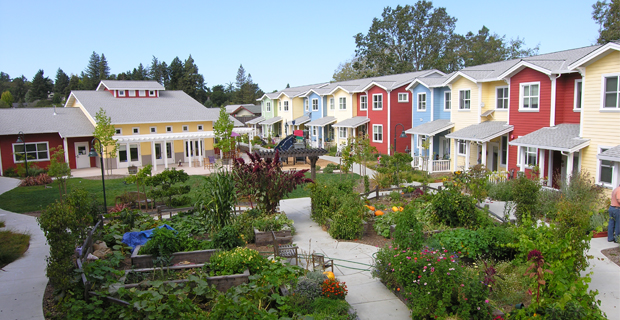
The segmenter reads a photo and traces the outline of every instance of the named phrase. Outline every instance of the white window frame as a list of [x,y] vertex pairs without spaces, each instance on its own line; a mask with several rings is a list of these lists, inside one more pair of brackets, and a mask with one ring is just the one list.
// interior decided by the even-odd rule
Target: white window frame
[[307,97],[304,101],[305,109],[307,111],[309,111],[309,100]]
[[157,95],[156,94],[154,90],[150,90],[149,93],[149,97],[153,97]]
[[198,124],[197,127],[197,131],[203,131],[204,127],[202,124]]
[[[495,88],[495,95],[496,93],[495,100],[495,109],[498,110],[508,110],[509,106],[509,87],[507,86],[499,86]],[[503,94],[505,91],[505,96],[499,97],[499,94],[498,94],[501,89]],[[502,107],[500,107],[500,99],[501,99],[503,103]]]
[[[600,111],[620,111],[620,90],[618,87],[620,87],[620,73],[614,73],[612,74],[602,74],[602,89],[601,104]],[[617,79],[617,86],[618,86],[615,91],[607,91],[607,83],[606,79],[614,77]],[[606,99],[608,94],[615,93],[616,97],[616,103],[614,107],[606,107]]]
[[154,127],[150,127],[150,133],[157,133],[157,128],[153,126]]
[[383,110],[383,94],[372,94],[373,102],[372,110]]
[[330,98],[330,110],[335,110],[335,103],[334,98]]
[[125,90],[118,90],[118,96],[121,97],[125,97]]
[[140,90],[138,91],[139,97],[146,97],[146,91],[144,90]]
[[444,110],[451,110],[451,91],[445,91],[444,94]]
[[340,97],[339,100],[339,110],[346,110],[346,97]]
[[583,79],[577,79],[575,80],[574,91],[574,106],[573,111],[578,112],[582,111],[583,103]]
[[140,134],[140,128],[138,127],[133,127],[132,130],[132,134]]
[[317,128],[316,126],[312,126],[312,134],[313,136],[317,136]]
[[266,102],[265,104],[266,108],[266,112],[271,112],[271,102]]
[[[467,150],[467,142],[464,140],[458,140],[457,143],[457,154],[461,156],[466,156]],[[462,147],[462,151],[461,149]]]
[[[525,167],[530,169],[538,165],[539,158],[539,152],[538,148],[532,147],[523,147],[526,149],[525,162],[526,160]],[[517,166],[521,166],[521,157],[522,147],[519,146],[517,149]],[[528,158],[528,154],[534,154],[535,152],[535,163],[533,164],[529,163]]]
[[129,90],[129,97],[136,97],[136,90]]
[[312,100],[312,111],[319,111],[319,99],[315,98],[313,99]]
[[398,102],[403,103],[409,102],[409,94],[405,92],[406,93],[398,93]]
[[360,110],[367,110],[368,106],[367,95],[361,95],[360,98]]
[[[463,90],[459,90],[459,110],[462,111],[467,111],[471,110],[471,89],[461,89]],[[467,99],[465,96],[468,92],[469,96]],[[460,95],[463,94],[463,96]]]
[[420,111],[426,111],[426,103],[427,105],[426,93],[418,93],[417,96],[417,110]]
[[379,124],[375,124],[372,126],[373,130],[373,142],[377,142],[382,143],[383,141],[383,125]]
[[[607,183],[600,180],[603,163],[604,160],[597,159],[596,181],[596,183],[601,185],[605,187],[613,188],[613,178],[615,173],[614,170],[615,165],[614,165],[612,161],[611,168],[611,182]],[[613,147],[602,146],[598,146],[598,154],[599,154]]]
[[[26,150],[28,149],[27,145],[35,145],[35,150],[34,152],[37,158],[36,159],[32,159],[28,158],[29,163],[30,162],[49,161],[50,159],[50,155],[49,142],[47,141],[40,141],[38,142],[26,142]],[[24,151],[20,152],[15,151],[15,147],[18,146],[24,147],[24,143],[13,143],[12,145],[13,161],[15,163],[22,163],[26,162],[24,161],[17,160],[17,156],[20,155],[24,155]],[[40,144],[45,144],[46,148],[47,158],[38,158],[38,156],[39,152],[43,152],[38,150],[38,145]],[[27,151],[25,157],[28,157],[28,153]]]
[[279,111],[282,111],[282,101],[279,101]]
[[189,126],[187,125],[183,125],[182,127],[182,131],[184,132],[188,132],[189,130]]
[[284,111],[288,111],[289,109],[289,101],[284,101]]
[[[508,136],[505,135],[501,137],[500,142],[501,140],[500,151],[500,166],[506,166],[508,161],[508,151],[509,147],[508,142]],[[504,153],[504,147],[506,152]]]
[[[519,112],[540,112],[541,94],[541,89],[540,82],[528,82],[526,83],[520,83],[519,86],[520,90],[519,95]],[[526,97],[525,98],[524,91],[525,87],[529,87],[530,94],[528,95],[529,101],[529,107],[525,107],[523,101]],[[537,96],[531,95],[531,86],[536,85],[538,86],[538,92]],[[538,103],[536,108],[531,108],[531,98],[538,98]]]
[[347,137],[347,128],[343,127],[340,127],[339,130],[339,138],[344,139],[348,138]]
[[122,135],[122,128],[115,128],[115,134],[120,135]]
[[173,127],[171,126],[166,126],[166,132],[173,132]]

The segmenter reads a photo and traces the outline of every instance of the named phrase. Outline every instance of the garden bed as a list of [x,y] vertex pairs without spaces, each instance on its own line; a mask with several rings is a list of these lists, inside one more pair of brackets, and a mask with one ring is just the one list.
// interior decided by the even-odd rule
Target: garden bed
[[[194,264],[201,264],[209,261],[210,257],[214,253],[218,251],[217,249],[213,249],[209,250],[203,250],[183,252],[177,252],[172,254],[172,258],[171,263],[175,264],[179,263],[183,261],[187,261]],[[138,244],[132,253],[131,258],[131,263],[133,267],[140,268],[151,268],[155,265],[153,263],[154,257],[151,255],[140,255],[138,254],[142,246]]]
[[[273,244],[273,240],[272,231],[259,231],[258,229],[254,229],[255,241],[256,246],[265,246],[271,244]],[[274,231],[277,240],[279,244],[284,244],[292,242],[292,237],[291,230],[281,230],[279,231]]]

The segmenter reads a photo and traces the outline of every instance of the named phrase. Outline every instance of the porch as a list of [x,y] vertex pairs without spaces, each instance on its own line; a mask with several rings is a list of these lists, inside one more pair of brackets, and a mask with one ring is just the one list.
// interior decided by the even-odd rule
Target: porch
[[413,156],[412,167],[419,170],[428,171],[428,173],[439,172],[451,172],[450,165],[450,159],[444,160],[429,160],[428,157],[418,156]]

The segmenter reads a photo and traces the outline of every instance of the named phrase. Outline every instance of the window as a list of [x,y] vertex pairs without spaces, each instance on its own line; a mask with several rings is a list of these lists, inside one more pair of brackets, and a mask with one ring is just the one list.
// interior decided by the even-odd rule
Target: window
[[197,131],[203,131],[203,125],[197,125]]
[[[613,162],[605,160],[599,160],[599,167],[598,182],[604,184],[602,185],[612,186],[612,183],[613,171],[614,166]],[[599,150],[599,154],[608,150],[608,148],[600,148]]]
[[125,96],[125,91],[123,90],[118,90],[118,96],[123,97]]
[[618,96],[619,92],[618,85],[620,82],[618,76],[612,76],[610,77],[605,77],[605,89],[604,93],[605,95],[603,108],[618,108]]
[[146,95],[146,94],[145,90],[139,90],[139,96],[141,97],[145,97]]
[[185,132],[189,131],[188,130],[188,126],[187,125],[183,125],[182,127],[182,131]]
[[166,132],[172,132],[172,126],[166,126]]
[[150,127],[150,133],[156,133],[157,132],[156,127]]
[[122,129],[120,128],[116,128],[115,131],[116,134],[118,135],[122,135]]
[[313,134],[313,136],[316,136],[317,134],[317,128],[318,127],[314,126],[312,128],[313,132],[312,130]]
[[508,152],[508,137],[506,136],[502,136],[501,139],[501,154],[500,165],[506,166],[505,165],[507,164]]
[[582,106],[582,81],[583,80],[579,79],[575,81],[574,106],[574,110],[577,111],[581,110]]
[[284,111],[288,111],[289,109],[289,103],[288,101],[284,101]]
[[426,93],[418,93],[417,98],[418,96],[417,110],[421,111],[425,111],[426,109]]
[[[49,153],[48,142],[36,142],[32,143],[25,143],[26,151],[25,151],[28,161],[40,161],[49,160]],[[24,143],[14,143],[13,146],[13,151],[14,163],[20,163],[24,162]]]
[[136,127],[132,128],[133,135],[134,134],[139,134],[139,128],[137,127]]
[[467,147],[466,141],[462,140],[460,140],[457,142],[457,146],[458,154],[461,155],[466,155]]
[[367,96],[365,95],[361,96],[360,97],[360,110],[367,110]]
[[450,110],[451,108],[451,93],[450,91],[446,91],[445,93],[444,91],[444,110]]
[[154,90],[150,90],[149,92],[149,96],[152,97],[154,97],[156,95]]
[[334,98],[330,98],[330,110],[334,110],[335,109],[335,105]]
[[131,97],[135,97],[136,95],[136,90],[129,90],[129,96]]
[[[382,142],[383,140],[383,135],[382,130],[383,126],[381,125],[373,125],[373,142]],[[373,98],[374,100],[374,97]]]
[[383,106],[382,101],[382,94],[374,94],[373,97],[373,110],[382,110]]
[[309,111],[308,99],[305,99],[304,102],[305,110],[308,111]]
[[521,102],[520,109],[537,111],[539,108],[539,83],[526,83],[521,85]]
[[279,101],[279,111],[282,111],[282,103],[283,102]]
[[339,110],[346,110],[346,97],[340,97],[339,100]]
[[339,129],[339,138],[345,138],[346,140],[347,134],[347,128],[342,127],[340,128]]
[[469,90],[460,90],[459,93],[459,109],[462,110],[470,110],[471,108],[471,91]]
[[319,110],[318,103],[318,99],[312,99],[312,109],[313,111],[317,111]]
[[496,109],[508,109],[508,104],[509,98],[508,93],[509,95],[509,88],[507,87],[498,87],[496,90]]
[[409,101],[409,97],[408,93],[398,93],[398,102],[407,102]]
[[271,112],[271,102],[267,102],[265,103],[266,107],[266,112]]
[[518,150],[518,156],[517,165],[521,165],[521,151],[522,153],[524,149],[525,151],[525,166],[529,167],[533,167],[537,165],[537,163],[538,149],[534,147],[527,147],[523,148],[519,147]]

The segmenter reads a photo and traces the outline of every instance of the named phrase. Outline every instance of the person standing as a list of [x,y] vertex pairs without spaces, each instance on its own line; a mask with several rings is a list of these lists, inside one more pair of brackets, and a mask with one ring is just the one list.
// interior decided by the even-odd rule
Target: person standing
[[610,215],[608,226],[608,242],[616,241],[617,238],[620,234],[620,185],[612,191],[611,200],[611,205],[609,209],[609,217]]

